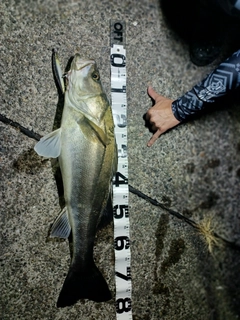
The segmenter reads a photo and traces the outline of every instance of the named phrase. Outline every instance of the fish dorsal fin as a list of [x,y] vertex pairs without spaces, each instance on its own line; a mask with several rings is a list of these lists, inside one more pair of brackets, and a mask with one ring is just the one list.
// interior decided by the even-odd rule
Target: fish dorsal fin
[[47,158],[56,158],[60,155],[61,147],[61,128],[58,129],[48,134],[41,138],[39,142],[35,145],[34,150],[39,154],[37,155],[43,156]]
[[101,229],[107,226],[113,219],[113,204],[112,193],[112,189],[110,188],[108,199],[106,203],[106,205],[104,209],[99,218],[99,220],[97,228],[100,229]]
[[64,208],[54,222],[50,230],[50,237],[57,237],[67,239],[69,236],[71,231],[71,227],[68,218],[67,208],[65,206]]
[[118,168],[118,153],[116,141],[115,142],[114,155],[113,160],[112,173],[113,177],[116,173]]

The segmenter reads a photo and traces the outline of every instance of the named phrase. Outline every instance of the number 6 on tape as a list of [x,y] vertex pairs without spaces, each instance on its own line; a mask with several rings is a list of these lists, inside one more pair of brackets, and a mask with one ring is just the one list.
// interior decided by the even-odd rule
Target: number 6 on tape
[[117,172],[113,180],[113,196],[114,218],[114,236],[115,258],[115,271],[116,293],[116,308],[117,320],[132,320],[132,308],[131,293],[132,289],[131,278],[131,266],[129,226],[128,201],[128,170],[127,147],[127,109],[126,86],[126,50],[124,49],[126,36],[125,22],[119,21],[111,21],[111,51],[110,55],[111,71],[111,87],[112,109],[115,127],[115,134],[118,152],[118,167]]

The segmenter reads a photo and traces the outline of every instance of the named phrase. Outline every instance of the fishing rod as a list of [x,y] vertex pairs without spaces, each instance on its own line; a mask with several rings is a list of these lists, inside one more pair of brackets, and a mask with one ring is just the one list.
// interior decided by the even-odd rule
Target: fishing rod
[[[216,243],[217,242],[213,239],[216,238],[220,240],[228,246],[236,250],[240,250],[240,246],[236,243],[233,241],[228,240],[222,237],[214,231],[209,229],[210,230],[203,230],[204,228],[205,227],[201,224],[196,222],[188,218],[182,214],[165,206],[165,205],[150,197],[134,187],[130,185],[129,186],[129,191],[139,197],[155,206],[159,207],[163,210],[166,211],[173,216],[183,221],[199,231],[201,232],[206,239],[211,238],[212,238],[214,243]],[[42,136],[32,130],[30,130],[20,124],[19,123],[12,120],[1,114],[0,115],[0,121],[15,128],[30,138],[34,139],[38,142],[40,140]]]

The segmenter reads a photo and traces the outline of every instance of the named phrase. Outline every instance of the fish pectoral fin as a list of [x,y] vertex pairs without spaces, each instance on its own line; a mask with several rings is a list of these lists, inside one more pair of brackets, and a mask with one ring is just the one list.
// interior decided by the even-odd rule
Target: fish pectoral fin
[[91,121],[89,121],[90,123],[90,125],[97,134],[97,135],[102,143],[103,143],[104,146],[107,146],[109,144],[109,140],[107,135],[105,134],[103,130]]
[[89,129],[93,130],[95,134],[97,137],[105,147],[109,144],[109,139],[106,133],[98,126],[92,121],[86,117],[85,116],[83,121],[81,121],[80,126],[84,135],[85,135],[88,140],[92,135]]
[[35,145],[34,150],[39,154],[37,155],[43,156],[47,158],[56,158],[60,155],[61,147],[61,128],[58,129],[48,134],[41,138],[39,142]]
[[57,237],[67,239],[69,236],[71,231],[71,227],[69,221],[67,212],[67,208],[65,207],[61,212],[54,222],[50,230],[49,238],[50,237]]

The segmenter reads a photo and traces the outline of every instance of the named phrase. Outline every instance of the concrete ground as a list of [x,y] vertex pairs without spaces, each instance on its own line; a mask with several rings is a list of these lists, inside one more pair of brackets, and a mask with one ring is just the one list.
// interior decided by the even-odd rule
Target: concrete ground
[[[196,120],[180,126],[162,136],[150,149],[146,144],[151,135],[144,124],[143,115],[152,103],[146,92],[149,83],[160,93],[174,99],[188,90],[214,68],[220,60],[209,66],[199,68],[190,63],[187,46],[167,26],[161,12],[158,0],[106,1],[3,0],[0,5],[1,28],[0,41],[1,63],[0,110],[1,114],[42,135],[52,131],[58,100],[58,96],[51,69],[51,52],[54,47],[58,52],[63,66],[67,65],[69,58],[78,50],[83,57],[93,57],[98,63],[105,89],[110,97],[109,28],[109,19],[125,20],[127,27],[127,69],[129,181],[132,186],[197,222],[211,220],[215,232],[228,240],[240,244],[239,198],[240,184],[240,116],[239,102],[229,102],[220,110],[207,114]],[[0,243],[0,299],[1,303],[0,318],[4,320],[51,319],[111,320],[116,318],[114,300],[100,304],[89,301],[81,301],[69,308],[56,309],[56,301],[69,266],[69,249],[66,241],[47,241],[48,229],[60,209],[58,194],[51,161],[42,159],[34,153],[33,148],[36,142],[11,126],[0,122],[1,138],[0,142],[1,188]],[[240,319],[240,261],[239,250],[225,245],[213,248],[213,254],[209,253],[206,243],[197,230],[163,210],[150,204],[130,193],[130,208],[133,299],[133,320],[173,320]],[[113,226],[111,225],[97,234],[95,258],[107,281],[114,296],[114,271]]]

